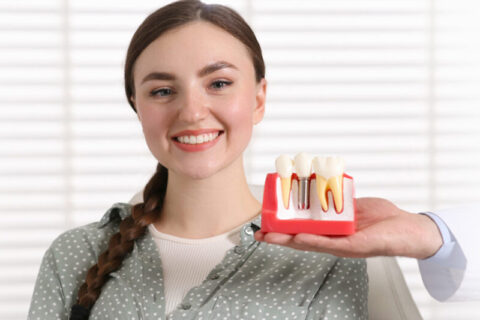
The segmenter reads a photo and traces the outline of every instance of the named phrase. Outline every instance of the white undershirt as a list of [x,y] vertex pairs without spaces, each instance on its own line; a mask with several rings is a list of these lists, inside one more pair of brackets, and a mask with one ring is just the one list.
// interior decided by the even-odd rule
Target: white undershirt
[[240,243],[240,234],[241,226],[223,234],[212,237],[200,239],[191,239],[178,237],[160,232],[151,223],[148,227],[149,232],[151,233],[159,251],[162,264],[165,297],[166,301],[166,314],[169,314],[183,299],[190,289],[202,283],[213,268],[222,261],[227,251]]

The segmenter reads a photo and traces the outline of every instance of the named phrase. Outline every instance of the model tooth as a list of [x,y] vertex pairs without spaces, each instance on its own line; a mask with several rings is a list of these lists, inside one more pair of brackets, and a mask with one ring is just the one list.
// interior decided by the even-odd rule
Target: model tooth
[[308,154],[303,152],[298,154],[295,158],[295,167],[298,178],[298,209],[304,210],[309,208],[310,188],[309,179],[311,171],[311,163],[312,157]]
[[327,178],[324,177],[329,175],[326,171],[326,157],[315,157],[312,162],[313,167],[315,172],[316,178],[317,195],[320,201],[323,210],[326,211],[328,210],[327,189]]
[[343,182],[344,160],[339,157],[315,157],[313,160],[313,165],[316,176],[317,194],[322,206],[323,211],[327,211],[329,206],[327,196],[327,191],[332,190],[336,211],[340,213],[343,209],[343,190],[342,186]]
[[343,209],[343,190],[342,186],[343,184],[344,162],[343,158],[339,157],[335,157],[333,158],[327,158],[327,168],[329,168],[333,174],[328,180],[327,184],[331,191],[332,191],[336,210],[337,212],[341,212]]
[[277,173],[279,174],[281,181],[282,195],[283,205],[287,210],[289,202],[291,185],[291,178],[293,167],[293,162],[288,155],[280,155],[275,162]]
[[297,154],[294,161],[296,173],[299,178],[300,179],[304,179],[309,177],[311,172],[311,156],[306,153],[302,152],[302,153]]

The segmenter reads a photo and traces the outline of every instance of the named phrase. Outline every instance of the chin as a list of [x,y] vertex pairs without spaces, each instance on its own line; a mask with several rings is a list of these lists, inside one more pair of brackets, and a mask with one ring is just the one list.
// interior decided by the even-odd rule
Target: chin
[[194,180],[201,180],[206,179],[212,176],[213,174],[206,172],[195,172],[193,173],[186,173],[185,175]]
[[218,169],[214,168],[190,168],[190,170],[186,171],[185,170],[177,171],[177,174],[187,177],[194,180],[200,180],[208,178],[212,176],[219,171]]

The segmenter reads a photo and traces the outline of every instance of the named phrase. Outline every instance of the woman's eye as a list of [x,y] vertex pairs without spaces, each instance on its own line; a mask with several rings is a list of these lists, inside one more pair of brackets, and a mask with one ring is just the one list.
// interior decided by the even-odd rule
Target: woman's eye
[[223,88],[232,84],[232,82],[230,81],[221,80],[217,80],[212,83],[211,86],[214,89],[219,89]]
[[153,96],[166,96],[171,95],[173,91],[169,88],[160,88],[162,89],[158,89],[151,91],[150,95]]

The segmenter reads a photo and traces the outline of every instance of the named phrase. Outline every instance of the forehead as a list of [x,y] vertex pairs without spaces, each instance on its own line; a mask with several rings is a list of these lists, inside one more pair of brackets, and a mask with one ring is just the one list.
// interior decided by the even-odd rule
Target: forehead
[[195,21],[168,31],[163,34],[147,46],[145,50],[142,52],[135,63],[134,75],[140,77],[153,69],[157,71],[175,72],[177,70],[188,70],[193,68],[192,72],[196,72],[207,64],[217,61],[226,61],[238,67],[241,72],[248,73],[254,73],[253,63],[247,48],[242,42],[226,31],[208,22],[200,21]]

